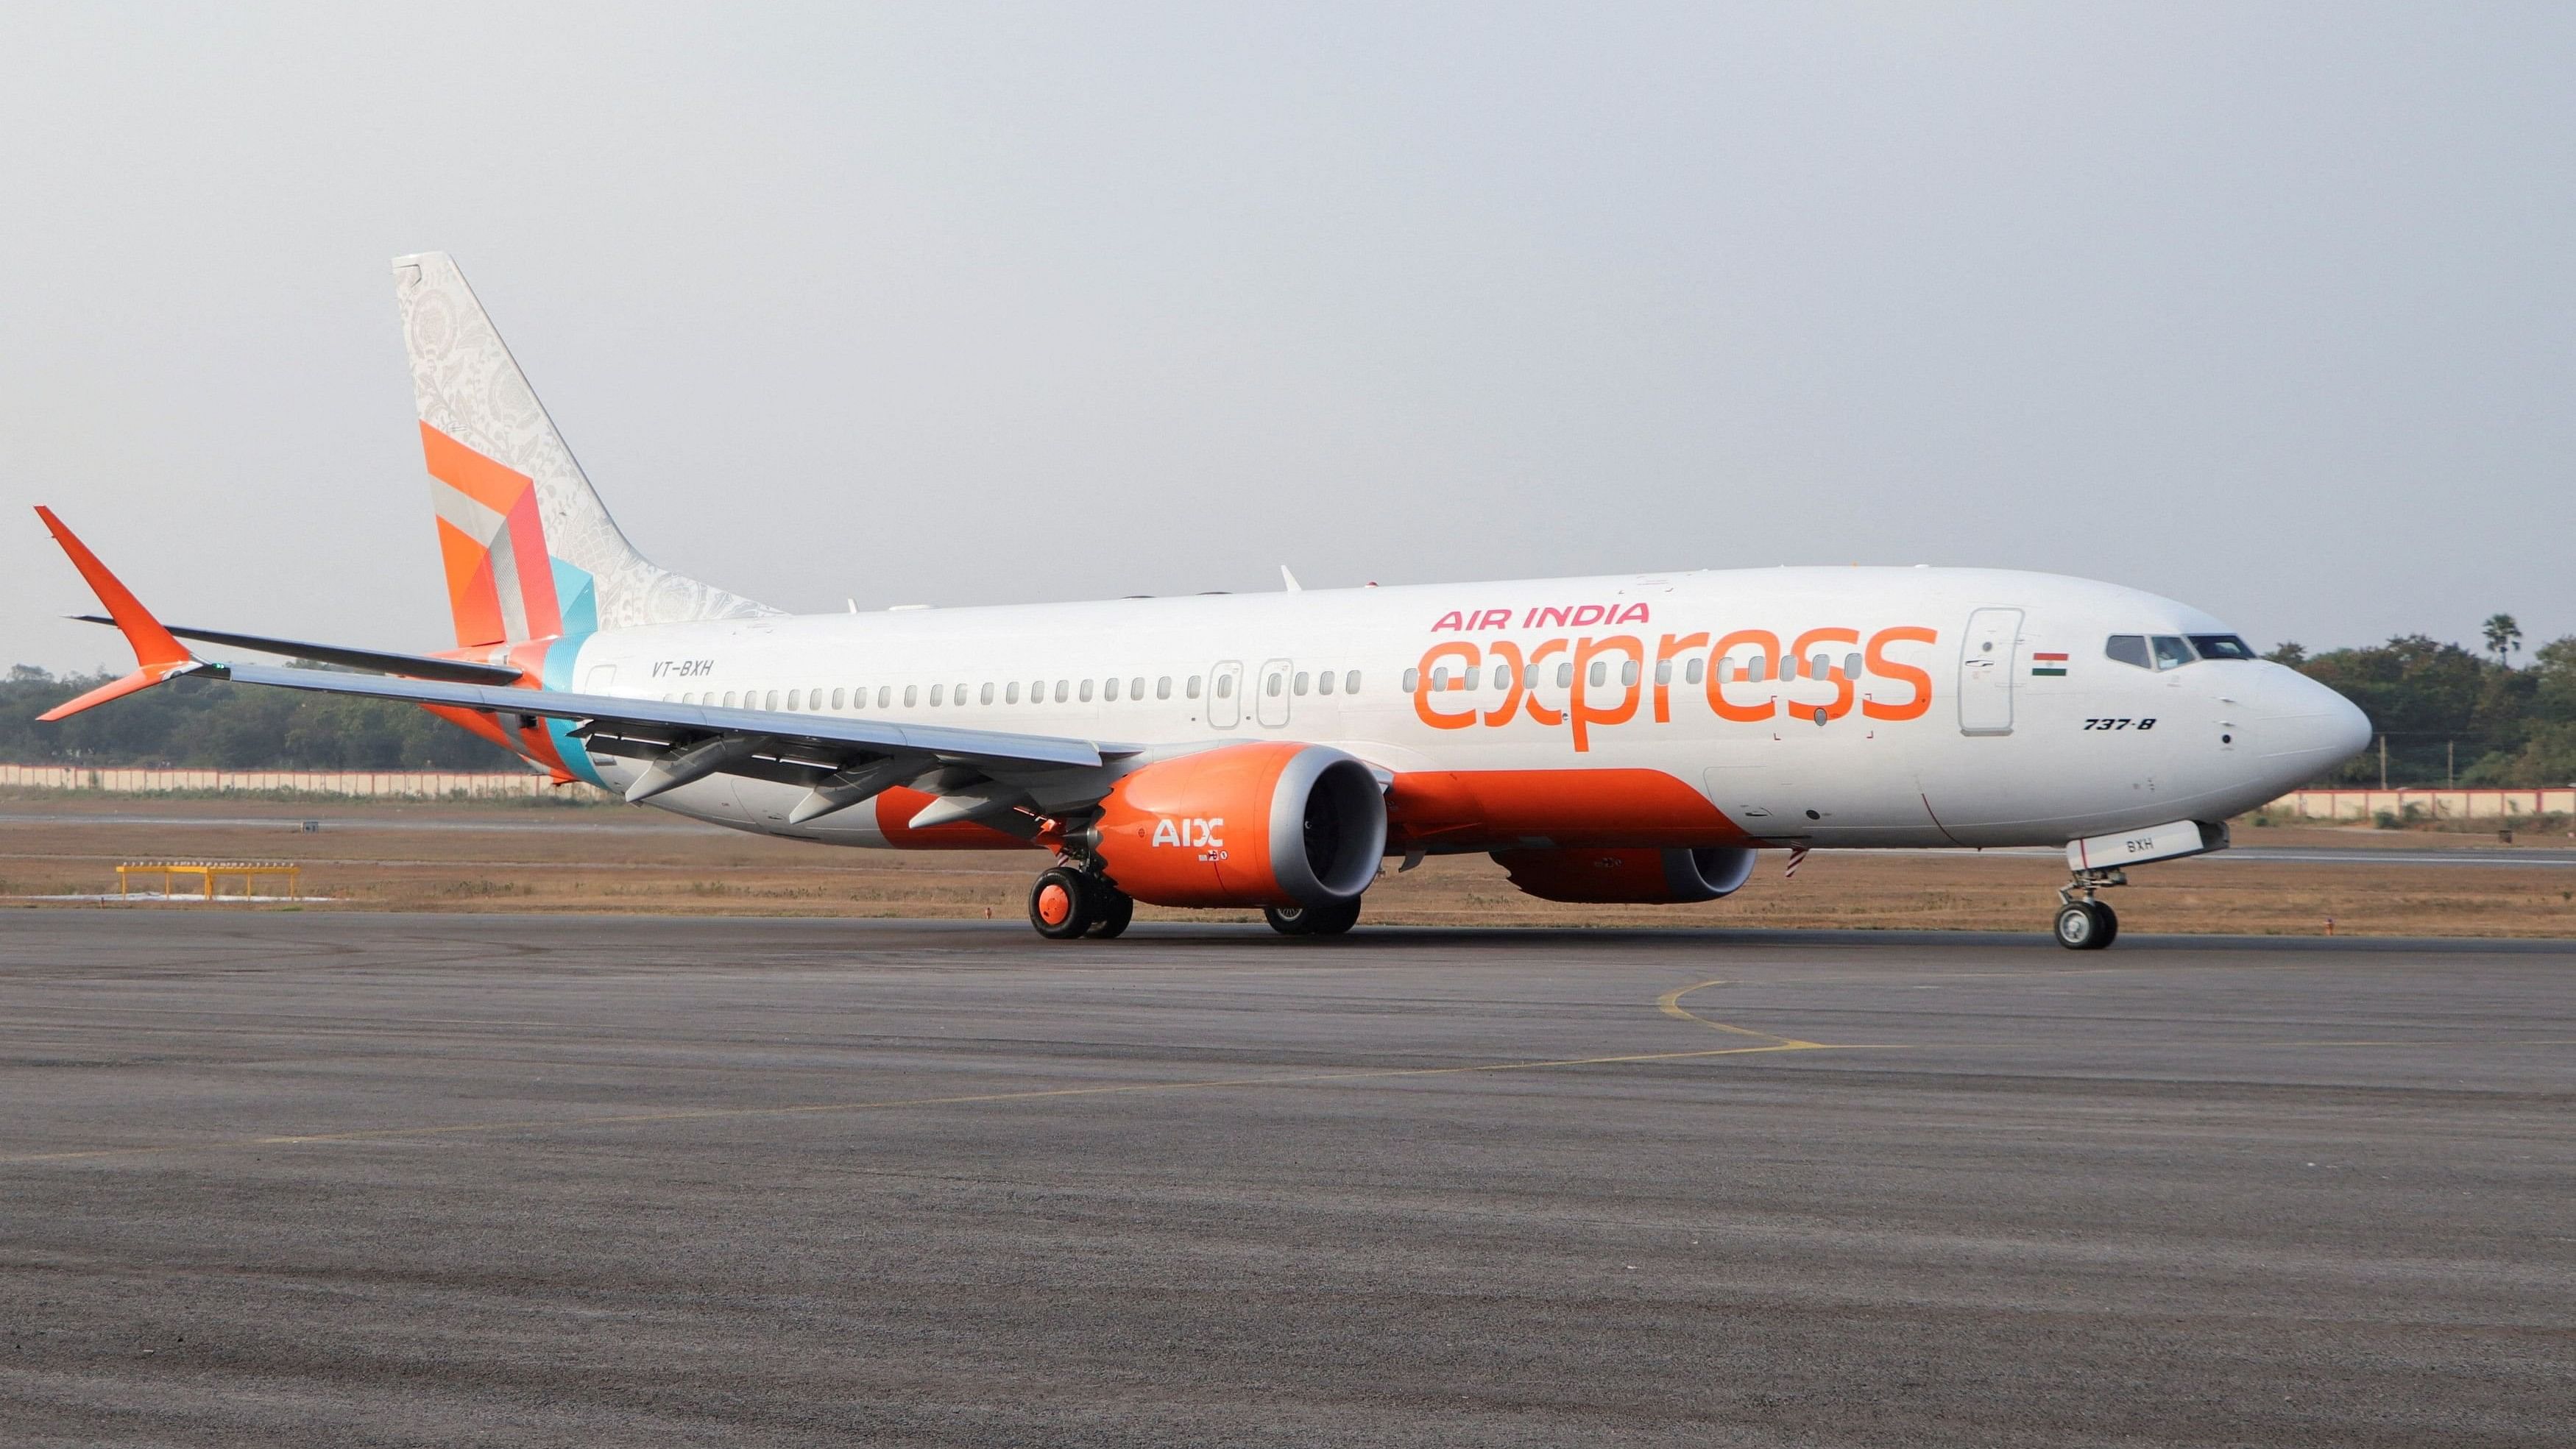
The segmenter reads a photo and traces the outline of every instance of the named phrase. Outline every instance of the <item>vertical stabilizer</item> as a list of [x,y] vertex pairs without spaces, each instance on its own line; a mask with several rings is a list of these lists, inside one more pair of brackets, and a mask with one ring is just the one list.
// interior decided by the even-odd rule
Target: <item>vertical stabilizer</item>
[[653,565],[634,550],[611,518],[452,260],[441,252],[398,258],[393,265],[458,643],[468,647],[584,633],[590,630],[775,613],[766,606]]

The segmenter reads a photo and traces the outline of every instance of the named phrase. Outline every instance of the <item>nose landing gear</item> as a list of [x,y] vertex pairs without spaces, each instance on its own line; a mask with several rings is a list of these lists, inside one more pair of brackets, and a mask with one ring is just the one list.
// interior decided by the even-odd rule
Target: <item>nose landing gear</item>
[[2101,950],[2111,945],[2119,931],[2118,917],[2110,905],[2096,898],[2099,889],[2128,884],[2123,872],[2115,868],[2079,870],[2070,884],[2058,890],[2061,906],[2055,917],[2053,934],[2060,945],[2072,950]]

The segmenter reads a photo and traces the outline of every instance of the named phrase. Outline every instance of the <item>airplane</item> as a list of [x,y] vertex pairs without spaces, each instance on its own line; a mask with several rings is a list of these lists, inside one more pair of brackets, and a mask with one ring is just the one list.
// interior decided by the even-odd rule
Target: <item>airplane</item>
[[[547,772],[704,822],[823,844],[901,849],[1043,850],[1027,914],[1049,940],[1119,936],[1136,906],[1260,909],[1279,933],[1316,938],[1350,931],[1387,861],[1485,852],[1523,893],[1557,902],[1683,903],[1716,900],[1744,887],[1762,850],[2064,846],[2069,864],[2052,931],[2068,949],[2107,948],[2119,923],[2101,894],[2133,866],[2224,849],[2229,820],[2361,751],[2371,725],[2342,695],[2256,653],[2220,620],[2170,599],[2106,583],[2033,572],[1915,566],[1726,569],[1422,586],[1302,589],[1283,565],[1281,592],[794,615],[650,563],[615,524],[451,258],[426,252],[393,263],[456,646],[414,655],[161,624],[48,508],[40,516],[135,653],[137,671],[48,712],[53,721],[182,676],[411,702],[505,747]],[[335,668],[201,658],[181,639]]]

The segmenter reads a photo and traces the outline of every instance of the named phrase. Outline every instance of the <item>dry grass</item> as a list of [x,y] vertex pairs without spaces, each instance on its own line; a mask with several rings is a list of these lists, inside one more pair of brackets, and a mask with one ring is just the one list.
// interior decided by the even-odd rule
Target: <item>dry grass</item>
[[[639,810],[502,811],[476,807],[58,798],[0,805],[0,897],[113,892],[117,862],[150,859],[287,859],[303,864],[306,892],[333,899],[312,909],[550,911],[1017,919],[1039,854],[911,854],[830,849],[704,829]],[[2127,930],[2322,934],[2330,917],[2338,934],[2576,936],[2576,870],[2542,866],[2433,867],[2373,864],[2368,857],[2392,848],[2475,852],[2497,848],[2493,840],[2406,832],[2239,827],[2239,843],[2322,847],[2352,854],[2351,863],[2307,864],[2224,856],[2141,867],[2134,886],[2112,893]],[[1378,923],[2040,930],[2065,871],[2054,855],[1826,852],[1810,857],[1795,879],[1782,879],[1784,857],[1770,856],[1745,890],[1722,902],[1670,907],[1563,906],[1524,897],[1482,856],[1443,858],[1383,880],[1370,896],[1369,919]],[[1141,917],[1209,917],[1146,908]],[[304,834],[299,821],[319,817],[325,828]]]

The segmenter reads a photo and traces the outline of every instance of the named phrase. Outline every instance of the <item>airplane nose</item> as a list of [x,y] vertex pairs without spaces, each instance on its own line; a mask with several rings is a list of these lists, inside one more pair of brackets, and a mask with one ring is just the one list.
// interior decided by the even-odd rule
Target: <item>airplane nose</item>
[[2374,734],[2370,720],[2362,710],[2333,689],[2284,666],[2275,666],[2278,672],[2265,683],[2261,696],[2267,721],[2267,749],[2262,752],[2267,762],[2312,774],[2366,750]]

